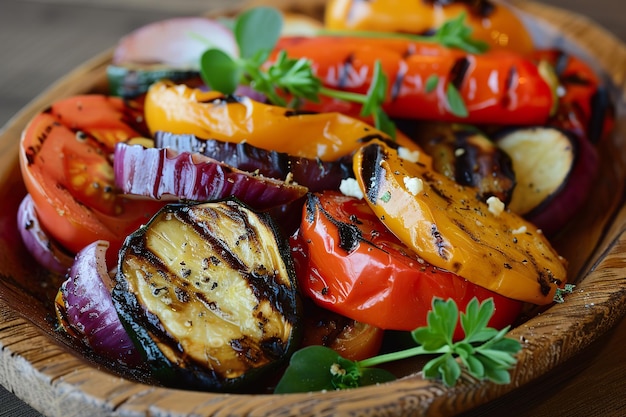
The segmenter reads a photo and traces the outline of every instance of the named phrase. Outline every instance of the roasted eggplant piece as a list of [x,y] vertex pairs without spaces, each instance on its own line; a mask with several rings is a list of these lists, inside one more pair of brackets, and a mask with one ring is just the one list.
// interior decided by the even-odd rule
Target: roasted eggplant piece
[[198,153],[179,152],[165,148],[145,148],[140,145],[131,145],[120,143],[115,147],[114,162],[115,180],[116,186],[126,194],[157,199],[176,199],[198,201],[205,201],[226,198],[232,196],[259,210],[282,205],[297,200],[306,194],[307,188],[299,185],[239,170]]
[[282,363],[299,343],[301,306],[288,244],[280,236],[270,217],[264,213],[258,213],[236,200],[228,200],[189,205],[179,204],[167,205],[145,226],[127,238],[120,253],[116,283],[112,295],[120,318],[158,381],[167,386],[189,389],[223,391],[245,390],[255,383],[258,389],[258,378]]
[[569,222],[584,203],[595,180],[599,164],[598,150],[587,140],[564,130],[552,127],[525,127],[504,132],[496,139],[497,145],[511,156],[518,181],[509,205],[510,210],[525,217],[537,226],[548,236],[553,236]]
[[319,191],[329,189],[338,190],[342,180],[349,177],[353,177],[351,155],[334,161],[324,161],[299,157],[280,152],[270,151],[253,146],[246,142],[235,143],[209,139],[202,139],[190,134],[176,134],[160,131],[155,133],[154,143],[156,148],[170,148],[180,152],[199,153],[241,170],[251,172],[257,172],[263,176],[286,180],[289,176],[296,183],[306,187],[311,191]]
[[407,131],[410,137],[418,143],[433,159],[433,169],[462,185],[478,188],[481,200],[485,201],[493,195],[506,204],[510,199],[517,180],[511,160],[507,154],[497,147],[495,143],[475,127],[458,124],[404,122],[403,126]]

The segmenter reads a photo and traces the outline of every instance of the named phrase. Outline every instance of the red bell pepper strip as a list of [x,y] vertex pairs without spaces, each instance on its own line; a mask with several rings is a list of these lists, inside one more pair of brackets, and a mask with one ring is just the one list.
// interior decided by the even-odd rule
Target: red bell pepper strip
[[[327,191],[322,193],[310,194],[304,208],[302,221],[298,236],[292,240],[292,248],[298,279],[303,292],[318,305],[347,317],[385,329],[410,330],[426,325],[427,313],[431,309],[433,296],[445,299],[453,298],[462,311],[473,296],[481,300],[493,298],[497,310],[489,325],[500,328],[512,323],[520,313],[522,302],[508,298],[473,284],[453,273],[430,265],[402,243],[383,225],[364,200],[346,196],[337,192]],[[455,335],[461,337],[463,333],[459,326]]]
[[[304,37],[283,38],[279,41],[276,51],[285,50],[290,58],[306,58],[311,61],[316,76],[320,78],[324,86],[362,94],[367,93],[376,61],[380,61],[384,72],[389,79],[387,99],[383,107],[389,116],[398,118],[425,119],[443,121],[458,121],[476,124],[544,124],[553,113],[556,105],[555,87],[533,59],[509,51],[495,50],[482,54],[472,54],[435,44],[394,38],[334,37]],[[325,100],[320,103],[307,103],[304,109],[319,111],[339,111],[354,115],[359,112],[361,106],[335,100]],[[468,115],[460,115],[451,102],[450,88],[459,91]]]

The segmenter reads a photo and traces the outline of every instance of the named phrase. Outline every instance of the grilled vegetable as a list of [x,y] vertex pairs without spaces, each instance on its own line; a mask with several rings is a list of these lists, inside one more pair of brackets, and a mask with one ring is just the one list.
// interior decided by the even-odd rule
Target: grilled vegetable
[[147,221],[163,204],[155,201],[142,201],[126,199],[115,188],[111,160],[115,144],[136,137],[146,136],[140,118],[141,114],[131,101],[124,101],[119,98],[93,94],[69,97],[55,102],[45,111],[35,116],[26,127],[21,137],[19,157],[22,176],[27,190],[31,196],[42,228],[57,242],[74,254],[92,242],[105,239],[111,246],[109,261],[113,263],[125,236]]
[[233,196],[256,208],[263,209],[288,203],[298,199],[306,194],[307,189],[301,186],[239,170],[198,153],[178,152],[165,148],[145,148],[140,145],[129,145],[121,143],[116,146],[114,164],[116,186],[126,194],[159,199],[164,198],[200,201],[212,200]]
[[[325,87],[362,94],[367,92],[373,79],[376,62],[380,62],[389,82],[383,109],[390,117],[439,121],[452,121],[476,124],[518,125],[543,124],[553,115],[558,105],[556,90],[558,82],[549,65],[510,51],[496,50],[480,54],[473,54],[431,43],[414,41],[402,38],[373,38],[352,36],[338,37],[327,36],[310,38],[282,38],[275,50],[284,50],[290,58],[305,58],[310,60],[315,73]],[[320,103],[306,102],[302,109],[318,111],[338,111],[350,115],[359,115],[360,105],[337,100],[325,100]]]
[[233,33],[227,27],[215,20],[202,17],[177,17],[147,24],[131,32],[120,40],[114,49],[112,61],[113,65],[132,64],[164,64],[171,68],[199,70],[200,57],[209,45],[214,45],[234,56],[238,56],[238,50]]
[[503,204],[494,198],[487,204],[477,199],[475,188],[458,185],[446,177],[424,166],[401,159],[395,151],[379,143],[373,142],[359,149],[354,158],[355,174],[370,207],[392,232],[426,261],[435,266],[455,273],[473,283],[507,297],[536,304],[548,304],[552,301],[558,287],[566,282],[566,263],[556,252],[542,233],[533,225],[519,216],[504,209]]
[[100,356],[113,361],[118,365],[138,366],[141,362],[138,352],[120,321],[112,301],[111,294],[113,283],[109,274],[105,258],[109,243],[105,241],[97,241],[85,247],[77,254],[66,279],[58,291],[55,303],[57,317],[62,328],[69,334],[82,342]]
[[382,346],[384,333],[383,329],[361,322],[346,317],[315,305],[311,300],[305,298],[304,303],[303,336],[302,346],[321,345],[332,349],[343,357],[352,360],[361,360],[378,354]]
[[421,34],[432,33],[447,21],[464,13],[466,14],[466,24],[472,29],[472,37],[488,43],[493,48],[503,48],[517,51],[524,54],[531,52],[533,48],[532,38],[519,17],[505,4],[488,0],[469,1],[463,0],[381,0],[371,1],[349,0],[332,0],[326,5],[325,22],[326,28],[338,30],[376,31]]
[[422,123],[408,122],[405,132],[423,148],[433,159],[433,170],[443,174],[460,184],[478,188],[481,200],[485,201],[493,195],[505,203],[509,202],[516,183],[516,177],[510,157],[485,135],[475,128],[467,125],[436,123]]
[[198,71],[185,69],[186,70],[175,69],[162,65],[139,65],[128,64],[124,65],[111,65],[107,66],[107,75],[109,94],[113,96],[119,96],[125,98],[133,98],[145,93],[153,83],[165,79],[175,82],[193,86],[199,86],[203,84]]
[[189,134],[173,134],[169,132],[156,132],[154,142],[156,148],[170,148],[180,152],[200,153],[208,157],[244,171],[255,172],[267,177],[282,179],[290,178],[296,183],[306,187],[311,191],[318,191],[326,189],[338,189],[342,179],[352,177],[351,156],[344,157],[331,162],[293,156],[275,151],[270,151],[250,145],[247,141],[235,143],[210,139],[205,140]]
[[18,209],[17,216],[17,223],[21,238],[29,252],[38,263],[50,270],[60,274],[65,274],[73,262],[73,258],[70,253],[49,236],[47,232],[40,225],[31,196],[28,193],[23,199]]
[[[292,251],[296,262],[299,282],[303,292],[318,305],[364,323],[385,329],[409,331],[427,324],[427,316],[434,298],[451,299],[464,308],[474,296],[482,301],[491,298],[496,306],[497,313],[489,324],[500,329],[512,323],[520,313],[522,303],[485,289],[453,273],[430,265],[389,231],[365,201],[333,192],[308,194],[297,243]],[[455,338],[462,339],[462,330],[459,324],[455,332]]]
[[[145,107],[146,121],[152,133],[159,131],[166,131],[179,134],[193,134],[204,139],[208,138],[232,142],[246,141],[253,146],[301,157],[331,161],[350,154],[364,141],[374,138],[391,139],[385,133],[360,120],[337,113],[312,114],[308,113],[298,113],[288,108],[261,103],[244,96],[227,96],[215,91],[207,92],[168,82],[158,82],[151,86],[146,96]],[[419,150],[407,137],[397,137],[396,142],[410,150]]]
[[229,391],[241,389],[252,383],[258,385],[259,377],[281,364],[299,342],[300,328],[300,305],[288,244],[280,237],[269,216],[255,212],[234,199],[193,205],[169,204],[147,224],[127,239],[120,253],[116,285],[113,291],[113,299],[122,321],[158,380],[165,385],[191,389]]
[[550,120],[549,125],[566,130],[589,140],[593,143],[597,143],[611,132],[615,124],[615,106],[609,89],[598,74],[592,69],[590,65],[574,55],[558,49],[536,50],[532,56],[538,61],[545,61],[554,67],[559,84],[560,97],[558,111]]
[[513,169],[519,179],[508,208],[514,212],[524,216],[549,236],[553,236],[569,222],[584,203],[595,180],[599,165],[598,151],[588,140],[557,128],[547,127],[515,128],[496,138],[498,146],[510,155],[513,161]]

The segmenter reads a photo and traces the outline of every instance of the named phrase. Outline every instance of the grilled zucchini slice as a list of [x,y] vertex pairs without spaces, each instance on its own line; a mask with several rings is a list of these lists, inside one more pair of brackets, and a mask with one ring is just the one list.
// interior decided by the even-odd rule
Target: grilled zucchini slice
[[287,358],[299,342],[301,304],[297,290],[293,265],[286,241],[280,237],[277,229],[268,215],[256,212],[237,200],[231,199],[190,205],[176,204],[165,206],[149,223],[127,238],[120,254],[113,297],[119,316],[157,380],[164,385],[182,388],[230,392],[241,390]]

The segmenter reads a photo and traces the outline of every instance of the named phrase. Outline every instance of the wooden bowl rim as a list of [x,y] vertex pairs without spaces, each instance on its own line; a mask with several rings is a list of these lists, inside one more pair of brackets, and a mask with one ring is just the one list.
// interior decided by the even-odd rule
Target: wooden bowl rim
[[[619,229],[607,244],[604,252],[568,301],[590,306],[585,324],[564,320],[566,310],[560,303],[511,331],[509,336],[531,343],[522,353],[509,385],[497,385],[464,376],[457,386],[449,389],[438,382],[424,380],[418,375],[412,375],[388,384],[360,388],[356,390],[282,395],[240,395],[184,391],[145,385],[123,379],[97,367],[49,340],[48,336],[26,318],[12,310],[7,302],[0,297],[0,313],[3,318],[0,330],[0,382],[36,409],[57,416],[80,410],[80,415],[107,415],[113,412],[120,416],[143,414],[179,416],[188,415],[209,415],[225,410],[232,414],[277,415],[291,410],[303,415],[324,414],[331,410],[337,413],[352,412],[375,415],[385,413],[400,415],[408,413],[441,414],[455,414],[499,397],[553,369],[591,343],[592,339],[568,349],[572,338],[589,331],[588,324],[593,323],[596,338],[606,332],[626,314],[626,276],[624,268],[626,210],[622,204],[615,221]],[[570,12],[528,1],[519,0],[513,2],[519,9],[547,22],[559,22],[564,34],[595,55],[623,96],[626,92],[626,47],[611,34],[583,17]],[[17,165],[17,140],[23,127],[34,114],[47,106],[52,97],[58,98],[91,90],[104,82],[104,72],[112,51],[106,51],[69,73],[31,102],[0,130],[0,152],[14,156],[9,166]],[[31,362],[33,341],[38,339],[46,351],[42,360],[40,351],[36,362]],[[20,340],[3,339],[3,329],[19,329]],[[55,364],[59,361],[74,365],[71,372],[56,373]],[[531,365],[532,355],[546,355],[539,365]],[[611,285],[611,289],[596,296],[594,287]],[[600,41],[610,53],[598,54],[596,46]],[[0,184],[5,185],[10,168],[4,167]],[[33,383],[37,389],[46,391],[35,394],[31,392]],[[534,328],[540,323],[544,326],[539,331]],[[546,322],[555,323],[552,327],[545,327]],[[614,277],[607,283],[607,277]]]

